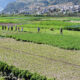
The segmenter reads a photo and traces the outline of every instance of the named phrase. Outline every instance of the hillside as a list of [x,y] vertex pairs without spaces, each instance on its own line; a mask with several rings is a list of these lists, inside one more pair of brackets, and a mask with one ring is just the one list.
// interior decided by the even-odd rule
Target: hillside
[[74,3],[75,4],[80,4],[80,0],[16,0],[19,2],[29,2],[36,3],[34,2],[45,3],[43,4],[48,3],[48,5],[59,4],[70,2]]
[[[12,3],[10,3],[5,7],[5,9],[3,10],[3,13],[13,14],[12,13],[25,13],[25,12],[28,12],[26,14],[33,14],[37,12],[37,14],[42,14],[47,12],[47,13],[52,10],[49,10],[49,8],[48,8],[49,6],[53,6],[53,5],[55,6],[56,5],[57,5],[56,8],[59,8],[59,9],[62,8],[61,10],[65,8],[65,11],[66,9],[68,10],[67,7],[69,8],[69,6],[66,5],[67,4],[71,6],[72,3],[72,7],[73,5],[79,5],[80,4],[80,0],[16,0],[15,2]],[[65,6],[64,8],[61,7]],[[59,6],[59,5],[62,5],[62,6]],[[65,4],[65,3],[67,3]],[[53,7],[54,8],[54,7]],[[72,9],[73,10],[73,9]],[[54,11],[54,10],[53,10]],[[73,11],[72,12],[73,12]]]

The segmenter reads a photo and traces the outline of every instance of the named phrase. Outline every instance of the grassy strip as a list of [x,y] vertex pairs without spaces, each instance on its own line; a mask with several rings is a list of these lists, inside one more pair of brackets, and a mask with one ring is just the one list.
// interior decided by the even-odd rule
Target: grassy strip
[[[80,25],[79,23],[71,23],[72,22],[60,21],[60,20],[52,20],[50,21],[49,19],[48,21],[34,21],[27,24],[23,24],[23,25],[21,25],[21,26],[23,26],[23,27],[28,27],[28,28],[37,28],[37,27],[40,27],[40,28],[45,28],[45,29],[47,28],[50,29],[50,28],[59,29],[62,27],[63,28],[66,29],[66,26],[72,26],[72,25]],[[20,25],[19,26],[20,26]]]
[[[56,17],[55,18],[54,17],[53,18],[50,18],[50,17],[29,17],[29,16],[26,16],[24,17],[24,16],[21,16],[19,17],[19,16],[16,16],[16,17],[0,17],[0,23],[14,23],[17,24],[18,23],[19,24],[20,23],[20,25],[17,26],[23,26],[23,27],[27,27],[28,28],[28,27],[31,27],[31,28],[37,28],[37,27],[40,27],[40,28],[54,28],[54,29],[60,29],[61,26],[63,28],[66,29],[66,26],[72,26],[72,25],[80,25],[80,23],[72,23],[72,22],[68,22],[69,19],[69,17],[65,20],[65,18],[63,18],[63,19],[62,18],[56,18]],[[70,18],[70,20],[72,19],[73,20],[74,18]],[[78,18],[75,18],[75,19],[78,19]],[[62,20],[59,20],[59,19],[62,19]],[[50,20],[50,19],[52,19]],[[21,25],[22,24],[22,25]]]
[[54,34],[40,33],[35,33],[21,32],[15,32],[17,33],[13,32],[7,32],[9,33],[5,32],[3,36],[4,36],[8,37],[13,38],[19,41],[20,40],[24,41],[37,43],[40,44],[46,44],[59,47],[62,48],[70,50],[80,50],[80,42],[79,44],[80,40],[80,37],[71,35],[66,35]]
[[[4,77],[8,80],[14,80],[11,78],[14,78],[15,76],[16,80],[18,79],[18,78],[26,80],[50,80],[52,79],[48,79],[44,76],[40,76],[39,74],[35,73],[34,74],[29,72],[28,70],[21,70],[13,66],[9,66],[9,65],[0,61],[0,73],[1,71],[3,76],[7,76],[8,77]],[[55,79],[54,78],[54,80],[55,80]]]
[[16,40],[21,40],[30,42],[34,42],[40,44],[47,44],[60,47],[61,48],[68,49],[72,49],[70,50],[76,49],[76,50],[80,49],[80,45],[79,41],[80,43],[80,38],[78,37],[71,36],[67,35],[69,36],[65,35],[54,35],[50,34],[52,35],[46,34],[45,34],[37,33],[39,34],[35,33],[26,33],[28,34],[20,33],[22,34],[15,35],[15,34],[11,36],[14,38],[16,38]]
[[26,23],[26,21],[34,21],[42,19],[39,17],[27,17],[19,16],[21,17],[15,16],[17,17],[0,17],[0,23],[18,23],[23,24],[21,23]]

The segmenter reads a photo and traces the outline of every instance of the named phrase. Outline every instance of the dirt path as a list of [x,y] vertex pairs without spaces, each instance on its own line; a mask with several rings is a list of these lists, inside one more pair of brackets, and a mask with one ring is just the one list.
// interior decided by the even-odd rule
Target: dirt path
[[80,23],[80,21],[71,21],[69,22],[76,23]]

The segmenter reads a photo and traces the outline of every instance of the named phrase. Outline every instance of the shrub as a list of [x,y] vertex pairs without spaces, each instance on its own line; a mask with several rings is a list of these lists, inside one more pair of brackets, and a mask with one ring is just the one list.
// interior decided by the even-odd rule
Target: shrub
[[27,72],[26,77],[26,78],[30,80],[33,74],[29,72]]
[[15,39],[18,41],[20,41],[20,39],[18,38]]
[[18,78],[18,77],[21,72],[19,69],[14,67],[12,70],[12,72],[14,75],[15,76]]
[[4,75],[4,73],[7,74],[3,76],[7,76],[4,78],[7,80],[14,80],[12,79],[17,80],[19,78],[23,78],[25,80],[49,80],[44,76],[40,76],[39,74],[35,73],[33,74],[31,73],[27,70],[20,70],[17,68],[16,67],[7,65],[7,64],[0,61],[0,73],[1,71]]
[[40,74],[35,73],[35,75],[34,73],[30,80],[47,80],[47,78],[39,75]]
[[26,79],[27,78],[26,74],[29,72],[26,70],[22,70],[18,77],[21,78],[25,78]]
[[54,28],[49,29],[52,31],[54,31]]

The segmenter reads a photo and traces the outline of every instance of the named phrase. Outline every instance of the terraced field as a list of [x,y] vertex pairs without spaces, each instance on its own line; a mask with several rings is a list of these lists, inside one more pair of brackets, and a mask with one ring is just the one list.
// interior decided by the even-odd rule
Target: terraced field
[[32,32],[23,32],[11,31],[7,31],[3,30],[5,31],[0,31],[0,34],[1,36],[13,38],[19,41],[21,40],[22,41],[31,42],[39,44],[45,44],[54,46],[65,49],[70,50],[80,50],[80,36],[79,38],[80,34],[79,31],[72,31],[64,30],[62,35],[61,35],[59,30],[51,31],[48,29],[46,29],[45,33],[42,28],[42,30],[39,34],[37,31],[38,30],[32,31],[32,30],[35,30],[33,29],[30,31]]
[[[67,30],[66,26],[75,26],[80,25],[79,20],[80,22],[80,18],[74,17],[37,17],[33,17],[27,16],[29,17],[23,16],[15,16],[11,17],[0,17],[0,36],[4,36],[5,37],[0,37],[0,61],[8,63],[9,65],[13,65],[21,69],[28,70],[32,72],[36,72],[46,76],[49,78],[56,78],[56,80],[80,80],[80,32],[78,31],[74,31],[75,29],[79,30],[80,27],[72,28],[72,30]],[[13,31],[9,30],[2,30],[2,25],[7,26],[13,26]],[[20,28],[23,27],[23,32],[19,31],[15,31],[15,26],[20,27]],[[63,34],[60,34],[60,28],[63,28]],[[40,31],[38,34],[37,30],[37,27],[40,27]],[[53,30],[50,29],[54,28],[53,29]],[[15,39],[12,39],[13,38]]]
[[80,80],[80,57],[79,59],[80,55],[80,51],[76,51],[66,50],[60,49],[52,46],[46,45],[40,44],[42,45],[32,43],[17,41],[13,39],[7,38],[0,38],[0,61],[3,61],[11,65],[14,65],[22,69],[26,69],[29,70],[33,72],[37,72],[41,74],[45,75],[50,78],[54,78],[55,76],[56,80]]

